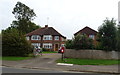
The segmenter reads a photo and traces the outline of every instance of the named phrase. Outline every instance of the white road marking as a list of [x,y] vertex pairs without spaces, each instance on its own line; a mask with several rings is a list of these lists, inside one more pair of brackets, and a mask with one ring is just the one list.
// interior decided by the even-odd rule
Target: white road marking
[[69,64],[61,63],[57,63],[57,65],[69,66],[73,66],[73,64]]
[[79,72],[67,71],[63,71],[61,72],[73,73],[88,73],[86,72]]

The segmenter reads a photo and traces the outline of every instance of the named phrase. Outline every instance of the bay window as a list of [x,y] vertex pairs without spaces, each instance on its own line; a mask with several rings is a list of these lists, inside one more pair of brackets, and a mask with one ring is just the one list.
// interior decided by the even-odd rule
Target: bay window
[[39,46],[40,48],[40,43],[31,43],[34,47]]
[[52,44],[50,43],[43,43],[43,48],[52,49]]

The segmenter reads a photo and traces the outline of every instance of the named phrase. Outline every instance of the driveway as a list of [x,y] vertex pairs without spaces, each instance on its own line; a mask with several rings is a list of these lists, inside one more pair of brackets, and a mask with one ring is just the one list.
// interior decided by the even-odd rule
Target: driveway
[[18,61],[4,61],[6,60],[2,61],[2,65],[12,66],[17,67],[43,67],[47,66],[47,67],[52,65],[55,64],[55,61],[60,58],[61,58],[61,54],[55,53],[48,53],[44,54],[41,56],[30,59],[26,60]]

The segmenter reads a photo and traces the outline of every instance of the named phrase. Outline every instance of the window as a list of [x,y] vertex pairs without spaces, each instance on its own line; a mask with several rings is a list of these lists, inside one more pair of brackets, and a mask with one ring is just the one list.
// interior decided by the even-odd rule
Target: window
[[43,38],[43,40],[52,40],[52,36],[50,35],[44,35]]
[[39,35],[32,35],[31,40],[40,40],[41,39]]
[[29,40],[29,36],[27,36],[26,39]]
[[55,36],[55,40],[59,40],[59,36]]
[[89,39],[90,38],[94,40],[94,35],[89,35]]
[[52,49],[52,44],[50,43],[43,43],[43,48]]
[[34,47],[39,46],[40,46],[40,43],[32,43],[32,44]]

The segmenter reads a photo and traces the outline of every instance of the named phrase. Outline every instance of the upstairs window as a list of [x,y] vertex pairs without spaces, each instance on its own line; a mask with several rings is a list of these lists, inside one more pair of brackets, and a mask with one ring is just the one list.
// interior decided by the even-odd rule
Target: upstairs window
[[59,36],[55,36],[55,40],[59,40]]
[[31,40],[40,40],[41,39],[39,35],[32,35]]
[[29,36],[27,36],[26,39],[29,40]]
[[43,38],[43,40],[52,40],[52,36],[50,35],[44,35]]
[[94,40],[94,35],[89,35],[89,39],[90,38]]

